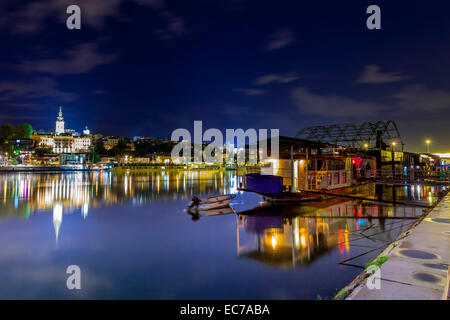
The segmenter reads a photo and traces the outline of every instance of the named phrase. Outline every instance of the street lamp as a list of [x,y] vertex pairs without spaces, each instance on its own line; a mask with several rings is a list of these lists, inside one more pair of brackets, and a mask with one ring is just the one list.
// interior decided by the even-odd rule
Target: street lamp
[[392,147],[393,151],[394,151],[396,144],[396,142],[394,141],[391,143]]
[[426,142],[427,148],[427,153],[431,152],[429,151],[429,147],[431,142],[432,141],[428,139],[424,142]]

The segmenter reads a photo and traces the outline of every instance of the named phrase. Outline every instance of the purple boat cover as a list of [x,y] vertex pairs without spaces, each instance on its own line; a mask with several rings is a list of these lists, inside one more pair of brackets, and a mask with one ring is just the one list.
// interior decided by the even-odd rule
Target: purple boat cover
[[258,173],[254,174],[246,174],[246,189],[258,193],[272,195],[278,195],[282,194],[283,190],[283,178],[279,176],[269,175],[262,175]]

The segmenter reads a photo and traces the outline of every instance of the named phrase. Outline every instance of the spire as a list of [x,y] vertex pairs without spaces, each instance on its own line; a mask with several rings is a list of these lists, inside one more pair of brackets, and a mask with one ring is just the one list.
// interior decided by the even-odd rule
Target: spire
[[56,122],[56,129],[55,131],[56,135],[59,135],[64,133],[65,131],[64,126],[65,128],[64,120],[62,112],[62,108],[61,105],[58,114],[58,116]]
[[60,108],[58,114],[57,120],[59,121],[63,121],[62,107],[60,105]]

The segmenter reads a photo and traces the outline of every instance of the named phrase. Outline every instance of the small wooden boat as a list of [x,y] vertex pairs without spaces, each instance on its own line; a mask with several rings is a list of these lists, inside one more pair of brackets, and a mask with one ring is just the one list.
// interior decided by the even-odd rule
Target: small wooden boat
[[223,208],[212,209],[205,212],[205,216],[212,216],[225,215],[235,213],[235,210],[230,206]]
[[228,207],[233,199],[234,199],[236,195],[229,194],[231,195],[225,195],[209,197],[209,198],[200,199],[196,197],[193,198],[189,205],[189,208],[194,208],[200,210],[210,210]]

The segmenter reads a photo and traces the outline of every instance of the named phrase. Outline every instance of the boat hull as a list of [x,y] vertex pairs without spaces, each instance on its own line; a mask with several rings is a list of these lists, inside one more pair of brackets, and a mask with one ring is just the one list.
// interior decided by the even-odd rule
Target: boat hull
[[229,199],[225,200],[219,201],[213,203],[209,203],[202,205],[199,206],[199,210],[211,210],[215,209],[224,208],[229,206],[233,199]]
[[264,195],[265,199],[269,202],[273,204],[301,203],[307,202],[320,201],[334,198],[339,196],[339,194],[347,194],[357,193],[360,188],[366,185],[365,183],[356,185],[338,188],[332,189],[314,190],[310,190],[313,191],[326,192],[336,194],[334,195],[327,195],[302,192],[285,192],[280,195]]
[[[221,196],[215,196],[204,199],[200,199],[198,206],[195,206],[196,209],[205,211],[210,210],[219,209],[228,207],[235,197],[235,195],[223,195]],[[192,201],[191,203],[191,207],[193,207]]]

